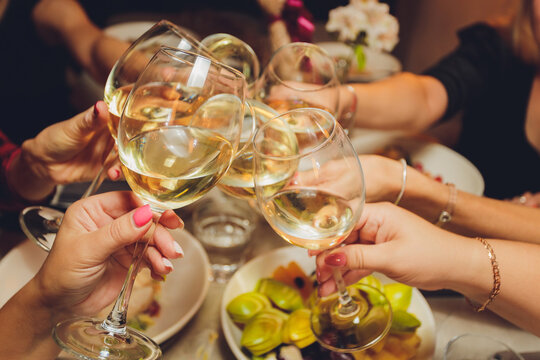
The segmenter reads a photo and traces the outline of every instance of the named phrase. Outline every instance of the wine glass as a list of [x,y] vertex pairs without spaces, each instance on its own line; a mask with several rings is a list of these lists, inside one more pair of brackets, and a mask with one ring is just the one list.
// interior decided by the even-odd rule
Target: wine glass
[[335,61],[327,52],[320,47],[311,43],[295,42],[283,46],[274,53],[254,87],[254,98],[270,106],[280,113],[299,108],[312,107],[323,109],[334,115],[346,130],[352,125],[351,121],[356,105],[356,94],[351,87],[342,87],[338,79]]
[[224,33],[216,33],[208,36],[201,40],[201,44],[210,52],[215,59],[238,70],[239,71],[244,74],[248,87],[251,87],[255,82],[259,75],[260,69],[260,64],[257,56],[253,49],[245,42],[232,35]]
[[247,99],[246,102],[242,132],[239,149],[229,169],[217,185],[220,190],[227,194],[237,198],[246,200],[254,207],[256,198],[255,193],[253,175],[253,147],[252,140],[256,129],[263,124],[278,115],[277,111],[262,103],[253,99]]
[[[365,200],[364,179],[361,164],[345,132],[330,113],[317,108],[304,108],[289,111],[263,124],[257,131],[253,139],[254,157],[254,178],[256,195],[260,210],[271,227],[283,238],[290,243],[311,250],[323,251],[338,246],[352,231],[361,214]],[[315,298],[312,302],[311,326],[316,337],[323,346],[338,352],[350,352],[367,348],[373,345],[387,333],[391,324],[392,314],[389,302],[381,292],[370,286],[356,285],[346,288],[340,272],[336,268],[334,275],[339,293],[323,298]]]
[[[119,118],[128,95],[138,76],[155,53],[162,45],[175,47],[208,55],[203,46],[193,37],[169,21],[162,20],[154,25],[137,39],[130,46],[117,61],[109,74],[104,91],[104,100],[109,110],[109,120],[108,125],[111,135],[115,140],[117,135]],[[33,206],[23,209],[19,218],[20,225],[26,236],[35,242],[46,251],[50,251],[63,217],[64,213],[53,208],[42,206]],[[105,178],[106,161],[81,198],[85,198],[95,193]],[[109,161],[116,158],[116,152],[114,147],[108,157]]]
[[[131,189],[158,214],[168,209],[175,209],[189,204],[200,198],[214,186],[229,167],[239,142],[243,113],[246,85],[243,75],[235,70],[199,54],[177,49],[163,47],[156,54],[139,77],[128,97],[120,120],[117,143],[123,172]],[[53,335],[58,344],[67,351],[83,358],[140,360],[158,358],[161,352],[157,344],[140,332],[126,327],[126,315],[128,302],[132,287],[142,255],[146,249],[147,242],[141,242],[135,247],[132,264],[129,268],[125,283],[111,312],[105,321],[89,318],[76,318],[61,322],[55,327]]]

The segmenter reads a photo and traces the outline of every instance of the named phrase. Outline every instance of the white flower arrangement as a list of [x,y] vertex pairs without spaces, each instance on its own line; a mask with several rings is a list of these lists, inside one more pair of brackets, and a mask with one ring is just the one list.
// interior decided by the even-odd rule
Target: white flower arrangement
[[350,0],[348,5],[335,8],[329,12],[329,19],[326,25],[327,32],[336,32],[338,35],[338,40],[347,43],[355,45],[365,45],[376,50],[390,52],[398,42],[399,25],[397,19],[389,13],[389,6],[376,0]]

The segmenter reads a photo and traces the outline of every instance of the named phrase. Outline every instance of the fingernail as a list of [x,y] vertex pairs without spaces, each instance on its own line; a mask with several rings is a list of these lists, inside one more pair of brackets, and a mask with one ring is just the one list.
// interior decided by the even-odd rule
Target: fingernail
[[114,178],[115,180],[120,178],[120,170],[118,169],[114,169],[115,178],[114,176]]
[[183,249],[181,247],[176,241],[173,241],[174,247],[174,249],[177,255],[181,255],[183,258],[184,254]]
[[344,253],[336,252],[338,253],[333,253],[328,255],[325,259],[325,263],[328,265],[333,266],[345,266],[347,262],[347,258],[345,254]]
[[145,205],[137,209],[133,215],[133,220],[135,224],[137,227],[141,227],[145,225],[152,219],[153,215],[151,209],[149,205]]
[[317,280],[320,280],[320,271],[318,268],[316,271],[316,276]]
[[96,102],[93,108],[93,112],[96,117],[99,113],[99,110],[97,106],[98,102]]
[[169,271],[174,269],[173,265],[170,260],[166,258],[162,258],[162,261],[164,265]]

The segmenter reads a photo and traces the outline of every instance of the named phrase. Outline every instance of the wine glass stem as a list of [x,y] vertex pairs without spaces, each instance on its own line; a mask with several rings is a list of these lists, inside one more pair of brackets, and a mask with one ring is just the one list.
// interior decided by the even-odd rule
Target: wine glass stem
[[339,297],[339,305],[338,310],[340,315],[346,316],[350,316],[358,311],[358,304],[353,300],[349,294],[344,281],[341,273],[338,268],[332,268],[333,275],[337,286]]
[[96,193],[99,188],[107,176],[106,171],[111,163],[115,159],[117,154],[115,145],[111,150],[103,164],[100,170],[91,183],[85,192],[80,199],[84,199]]
[[135,279],[137,275],[141,260],[147,248],[149,242],[152,237],[156,227],[156,223],[153,223],[141,240],[136,243],[134,248],[133,257],[121,290],[110,313],[109,314],[102,324],[103,329],[118,334],[125,335],[126,333],[127,315],[128,305]]

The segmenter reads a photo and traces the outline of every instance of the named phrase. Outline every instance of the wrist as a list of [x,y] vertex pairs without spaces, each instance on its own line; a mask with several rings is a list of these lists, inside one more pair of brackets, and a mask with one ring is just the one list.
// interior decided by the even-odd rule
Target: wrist
[[15,155],[6,171],[7,183],[9,188],[26,201],[37,202],[46,198],[54,191],[56,185],[48,175],[46,169],[40,165],[41,161],[33,156],[27,149],[31,145],[26,141],[22,147],[20,152]]
[[440,214],[441,210],[446,208],[448,201],[448,187],[444,184],[433,180],[412,167],[408,167],[407,184],[401,203],[401,206],[421,216],[432,223],[436,222]]

